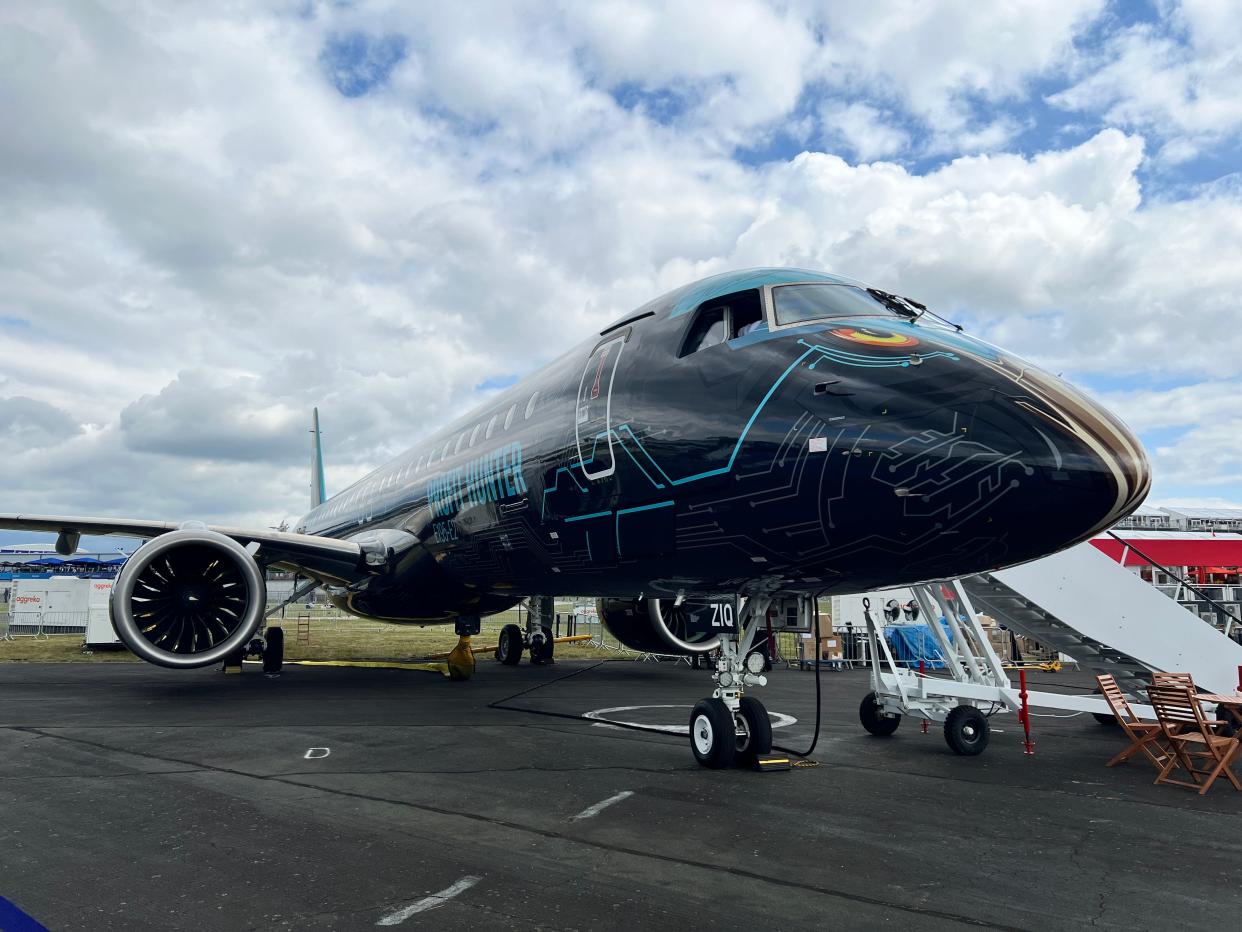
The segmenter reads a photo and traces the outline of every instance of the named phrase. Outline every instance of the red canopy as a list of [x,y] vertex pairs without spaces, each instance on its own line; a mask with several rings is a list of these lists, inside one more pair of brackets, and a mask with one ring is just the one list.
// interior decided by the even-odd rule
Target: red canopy
[[1165,566],[1209,566],[1215,568],[1242,566],[1242,535],[1186,532],[1154,533],[1129,535],[1124,532],[1116,533],[1133,546],[1127,549],[1126,543],[1107,536],[1094,538],[1090,542],[1111,558],[1119,561],[1125,551],[1125,565],[1145,565],[1149,562],[1134,551],[1135,546],[1153,560]]

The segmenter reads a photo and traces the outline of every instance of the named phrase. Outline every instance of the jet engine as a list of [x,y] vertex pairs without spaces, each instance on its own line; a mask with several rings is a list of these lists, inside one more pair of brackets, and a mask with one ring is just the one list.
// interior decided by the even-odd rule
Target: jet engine
[[118,637],[137,656],[152,663],[169,668],[191,668],[212,665],[246,645],[255,634],[263,620],[266,598],[264,574],[251,554],[230,537],[205,529],[181,529],[156,537],[139,548],[124,565],[115,582],[110,601],[111,620]]
[[719,646],[720,635],[734,630],[733,604],[684,600],[677,606],[674,599],[610,599],[597,599],[597,613],[602,623],[621,643],[634,650],[649,653],[685,655],[708,652]]

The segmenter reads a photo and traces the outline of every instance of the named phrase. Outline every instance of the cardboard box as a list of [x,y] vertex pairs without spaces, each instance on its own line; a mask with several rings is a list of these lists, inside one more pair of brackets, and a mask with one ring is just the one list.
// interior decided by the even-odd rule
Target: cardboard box
[[842,639],[838,636],[825,636],[820,638],[819,645],[819,657],[822,659],[841,659],[843,656],[843,644]]

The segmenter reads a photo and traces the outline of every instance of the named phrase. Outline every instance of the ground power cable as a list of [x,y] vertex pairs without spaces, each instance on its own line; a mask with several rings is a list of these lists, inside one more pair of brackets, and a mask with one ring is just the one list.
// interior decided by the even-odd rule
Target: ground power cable
[[820,743],[820,724],[821,712],[823,705],[820,684],[820,673],[823,668],[823,663],[820,659],[820,597],[821,593],[815,593],[815,732],[811,737],[811,746],[804,751],[797,751],[793,748],[787,748],[778,744],[773,744],[773,751],[782,751],[795,757],[808,758],[815,749],[816,744]]
[[588,667],[574,671],[524,689],[512,695],[488,704],[487,708],[505,711],[510,711],[581,722],[586,721],[596,722],[627,730],[640,731],[672,737],[668,732],[658,727],[614,721],[607,719],[592,719],[583,714],[566,713],[509,704],[521,697],[589,672],[611,661],[601,660]]

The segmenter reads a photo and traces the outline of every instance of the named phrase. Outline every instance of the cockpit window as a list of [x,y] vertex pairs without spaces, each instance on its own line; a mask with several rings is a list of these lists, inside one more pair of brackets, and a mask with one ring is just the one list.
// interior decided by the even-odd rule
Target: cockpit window
[[777,286],[772,289],[776,325],[780,326],[833,318],[857,316],[899,316],[892,309],[860,288],[848,285],[816,283]]
[[728,336],[728,327],[726,319],[728,307],[721,305],[700,309],[688,335],[681,355],[685,356],[725,341]]
[[755,288],[714,298],[703,304],[698,310],[688,332],[680,355],[684,357],[698,351],[748,334],[759,328],[766,328],[760,292]]

